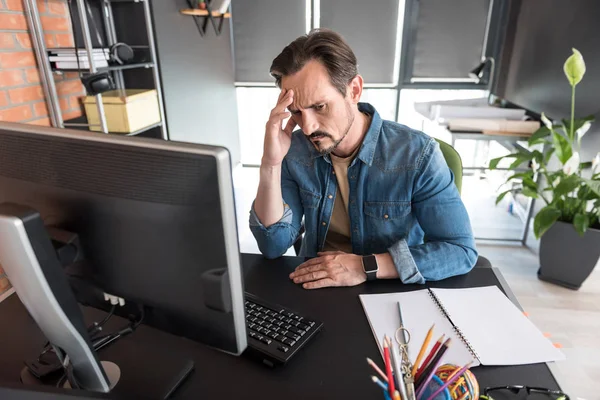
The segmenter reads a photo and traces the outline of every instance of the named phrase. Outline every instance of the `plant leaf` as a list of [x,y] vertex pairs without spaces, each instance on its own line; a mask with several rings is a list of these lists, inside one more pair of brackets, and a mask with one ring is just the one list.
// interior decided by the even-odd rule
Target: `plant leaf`
[[592,167],[592,163],[591,161],[589,162],[584,162],[580,163],[580,169],[585,170],[583,169],[588,169]]
[[583,180],[590,189],[600,197],[600,181],[596,180],[587,179],[583,179]]
[[512,191],[513,190],[507,190],[498,195],[497,199],[496,197],[496,203],[494,204],[498,205],[506,195]]
[[508,179],[504,182],[507,183],[512,180],[517,179],[522,179],[526,177],[527,177],[531,178],[532,174],[531,172],[523,172],[519,173],[516,173],[507,178]]
[[580,179],[578,175],[574,174],[560,180],[562,181],[555,187],[554,193],[555,197],[558,197],[566,194],[576,189],[580,184]]
[[535,236],[539,239],[558,219],[561,215],[561,213],[558,209],[553,206],[546,206],[538,212],[534,220],[534,232]]
[[575,215],[573,222],[574,226],[576,230],[579,234],[580,236],[584,236],[585,233],[589,226],[590,221],[588,215],[586,214],[579,214],[579,213]]
[[547,126],[543,125],[529,138],[528,144],[531,145],[538,143],[539,143],[540,140],[544,141],[546,141],[541,139],[543,139],[549,136],[550,136],[551,132],[549,128]]
[[567,139],[563,136],[556,132],[552,132],[553,143],[557,156],[563,165],[571,158],[572,154],[572,149],[570,144]]
[[577,85],[582,79],[586,71],[585,63],[582,55],[577,49],[573,48],[573,53],[566,61],[563,68],[566,76],[571,86]]
[[527,176],[525,177],[523,177],[522,181],[524,186],[532,190],[537,192],[538,187],[531,177]]
[[535,198],[533,199],[538,199],[539,197],[538,193],[530,188],[526,186],[525,185],[522,189],[522,194],[528,197]]
[[554,148],[551,148],[545,153],[544,158],[544,164],[548,164],[549,161],[553,154],[554,154],[555,150]]
[[505,158],[513,158],[518,156],[515,154],[510,154],[505,156],[504,156],[492,159],[491,161],[490,159],[489,168],[491,169],[495,169],[500,161]]

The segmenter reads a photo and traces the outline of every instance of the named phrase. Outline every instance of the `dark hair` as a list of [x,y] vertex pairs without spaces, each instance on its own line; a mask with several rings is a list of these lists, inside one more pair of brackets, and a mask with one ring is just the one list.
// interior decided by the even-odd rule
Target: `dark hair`
[[355,54],[342,37],[334,31],[327,29],[315,29],[308,33],[298,38],[284,48],[282,52],[273,60],[270,70],[271,75],[276,79],[277,86],[281,87],[281,79],[286,76],[293,75],[302,69],[306,63],[312,60],[319,61],[327,70],[332,84],[344,97],[346,93],[346,88],[350,81],[358,74],[357,61]]

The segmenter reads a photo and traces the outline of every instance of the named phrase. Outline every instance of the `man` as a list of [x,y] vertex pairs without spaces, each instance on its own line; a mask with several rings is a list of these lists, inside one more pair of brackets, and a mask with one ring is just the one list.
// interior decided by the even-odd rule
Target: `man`
[[[307,289],[331,286],[353,286],[368,280],[399,278],[405,283],[423,283],[427,280],[438,280],[470,271],[478,258],[468,216],[454,183],[454,179],[435,140],[422,133],[391,121],[384,121],[371,105],[359,102],[363,87],[363,78],[358,74],[356,57],[345,41],[333,31],[321,29],[300,37],[286,47],[273,61],[270,71],[282,91],[267,123],[258,192],[250,214],[250,227],[263,254],[269,258],[280,257],[297,239],[304,219],[305,232],[300,255],[314,258],[300,265],[289,277]],[[289,117],[286,127],[282,129],[283,121]],[[296,125],[302,129],[293,132]]]

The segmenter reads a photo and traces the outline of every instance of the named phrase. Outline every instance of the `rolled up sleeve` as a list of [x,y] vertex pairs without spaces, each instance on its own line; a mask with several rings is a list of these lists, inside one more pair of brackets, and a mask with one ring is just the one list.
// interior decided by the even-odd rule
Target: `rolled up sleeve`
[[441,280],[452,276],[464,274],[470,271],[476,263],[478,257],[469,217],[455,184],[452,172],[448,167],[436,141],[432,138],[423,152],[422,165],[414,183],[412,205],[413,211],[426,239],[425,243],[409,247],[404,239],[394,244],[389,250],[401,280],[405,283],[423,283],[430,280]]
[[257,242],[259,249],[264,256],[271,259],[282,256],[293,245],[299,234],[303,214],[303,210],[299,194],[299,190],[297,184],[290,176],[285,160],[282,169],[282,183],[281,181],[284,209],[283,215],[280,220],[266,228],[259,219],[255,211],[253,202],[250,212],[249,223],[250,229]]

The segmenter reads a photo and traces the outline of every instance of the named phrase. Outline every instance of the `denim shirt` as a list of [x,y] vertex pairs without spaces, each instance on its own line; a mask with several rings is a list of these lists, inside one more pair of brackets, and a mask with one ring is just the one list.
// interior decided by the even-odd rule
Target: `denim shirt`
[[[359,110],[372,115],[372,121],[357,155],[348,168],[349,192],[349,212],[353,254],[364,255],[390,252],[402,283],[423,283],[427,280],[439,280],[469,272],[475,264],[478,256],[468,215],[454,182],[454,176],[448,167],[436,141],[425,134],[394,122],[381,119],[376,110],[369,103],[359,103]],[[293,133],[291,147],[283,161],[281,181],[284,206],[282,219],[267,228],[259,220],[252,206],[250,213],[250,228],[263,255],[268,258],[275,258],[284,254],[297,238],[304,217],[305,232],[299,256],[313,257],[323,249],[337,193],[337,181],[329,155],[321,155],[300,130]]]

